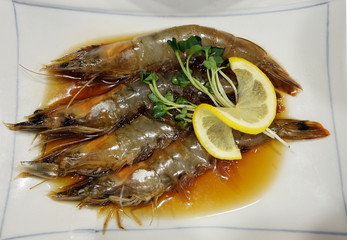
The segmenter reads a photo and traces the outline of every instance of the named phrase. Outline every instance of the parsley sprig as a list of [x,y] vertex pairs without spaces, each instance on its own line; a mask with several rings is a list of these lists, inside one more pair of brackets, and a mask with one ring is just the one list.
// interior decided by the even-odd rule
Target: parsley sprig
[[[152,116],[155,118],[160,118],[166,114],[174,117],[177,122],[178,120],[180,127],[184,128],[191,122],[192,116],[194,111],[197,106],[189,101],[182,97],[175,99],[174,94],[168,93],[164,96],[161,94],[157,86],[157,82],[159,78],[157,74],[153,72],[149,73],[141,72],[141,81],[149,85],[152,92],[148,95],[149,99],[153,102],[153,107]],[[175,114],[170,112],[171,110],[175,110]]]
[[[233,107],[234,103],[227,96],[220,81],[219,77],[221,74],[234,89],[235,97],[237,100],[237,89],[232,81],[222,70],[230,65],[223,65],[225,61],[222,57],[224,53],[224,48],[221,48],[209,46],[202,46],[201,39],[199,36],[191,36],[188,40],[177,41],[174,37],[172,40],[168,40],[168,44],[173,50],[181,67],[181,71],[179,71],[178,75],[172,78],[172,83],[180,86],[185,87],[191,84],[200,91],[208,95],[216,106]],[[172,116],[179,124],[184,129],[191,121],[194,110],[197,106],[181,97],[175,99],[174,95],[168,92],[164,97],[157,88],[158,75],[153,72],[149,73],[141,72],[141,81],[149,85],[151,92],[148,96],[153,103],[154,102],[152,116],[155,118],[160,118],[166,114]],[[193,56],[205,56],[205,59],[203,63],[207,70],[206,72],[208,81],[204,84],[193,76],[193,72],[189,65],[190,61]],[[181,53],[186,55],[185,64],[181,57]]]
[[[172,40],[168,40],[168,44],[173,50],[176,56],[181,67],[182,71],[191,84],[199,90],[209,96],[210,98],[216,106],[233,107],[234,105],[227,96],[219,79],[219,75],[222,75],[233,88],[235,93],[235,98],[237,101],[237,89],[232,81],[222,70],[229,65],[221,65],[225,62],[223,58],[224,48],[221,48],[209,46],[202,46],[201,39],[199,36],[192,36],[186,40],[178,41],[174,38]],[[199,80],[192,76],[192,71],[189,66],[190,59],[195,55],[200,56],[205,55],[205,59],[203,63],[207,70],[208,83],[204,85]],[[181,52],[187,55],[186,62],[184,63],[180,56],[180,52]]]

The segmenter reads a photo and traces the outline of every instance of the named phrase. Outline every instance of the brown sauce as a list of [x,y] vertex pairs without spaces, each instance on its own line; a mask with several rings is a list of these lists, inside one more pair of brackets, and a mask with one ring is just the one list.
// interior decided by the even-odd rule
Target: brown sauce
[[[187,189],[185,194],[181,191],[174,190],[165,194],[159,201],[156,214],[161,217],[177,217],[200,216],[225,212],[234,210],[248,205],[260,199],[270,186],[275,179],[281,167],[283,150],[283,146],[277,142],[272,141],[262,145],[244,154],[242,160],[234,161],[223,161],[224,170],[229,174],[222,174],[214,169],[210,169],[203,175],[195,179]],[[136,215],[140,217],[152,214],[152,205],[146,208],[135,210]]]
[[[189,213],[214,213],[223,211],[227,211],[241,207],[251,203],[259,198],[264,191],[268,188],[278,172],[281,164],[281,152],[278,151],[283,147],[276,143],[268,143],[257,148],[243,155],[243,159],[238,161],[230,162],[227,167],[230,176],[227,180],[222,178],[215,171],[211,170],[197,180],[194,184],[191,190],[191,205],[185,204],[184,210],[182,204],[180,208]],[[176,200],[176,206],[181,204]]]
[[[156,214],[162,217],[176,217],[199,216],[224,212],[234,210],[248,205],[258,200],[269,188],[276,177],[281,167],[284,150],[284,148],[279,142],[271,141],[243,154],[242,160],[236,161],[224,161],[224,175],[213,169],[209,170],[203,175],[194,180],[186,190],[189,196],[189,199],[180,191],[173,190],[165,194],[159,199]],[[43,106],[68,102],[71,98],[81,87],[69,81],[65,81],[57,78],[52,78],[47,87],[46,93],[42,105]],[[89,96],[101,94],[109,90],[109,86],[100,84],[92,84],[78,95],[78,98],[85,98]],[[139,218],[153,215],[152,206],[137,209],[134,211]],[[79,179],[73,178],[63,178],[53,181],[53,186],[65,186]],[[46,147],[46,151],[50,151],[56,146],[63,143],[59,142]],[[103,42],[104,43],[113,41],[109,39]],[[128,38],[116,38],[119,40]],[[106,211],[104,209],[104,217]]]

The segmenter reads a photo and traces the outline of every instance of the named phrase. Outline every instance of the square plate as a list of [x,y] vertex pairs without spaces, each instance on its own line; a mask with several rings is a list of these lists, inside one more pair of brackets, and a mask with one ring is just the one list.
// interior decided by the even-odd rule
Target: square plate
[[2,172],[0,176],[0,239],[132,239],[136,237],[143,239],[162,239],[164,233],[166,239],[334,239],[347,239],[347,151],[344,147],[347,143],[347,128],[343,125],[347,116],[346,107],[347,100],[346,57],[346,8],[344,0],[320,1],[269,0],[265,1],[250,0],[246,1],[157,1],[92,1],[14,1],[2,0],[0,4],[0,29],[2,36],[0,67],[1,71],[0,105],[2,122],[18,122],[39,106],[44,96],[45,80],[24,70],[19,65],[37,71],[46,63],[59,57],[70,49],[111,37],[154,31],[176,25],[195,24],[210,26],[251,40],[263,47],[286,68],[289,73],[301,84],[304,90],[297,96],[288,100],[288,115],[294,118],[318,121],[330,131],[331,135],[323,139],[291,143],[277,177],[269,189],[251,204],[235,210],[208,216],[171,219],[154,219],[153,223],[139,226],[130,221],[125,232],[110,223],[106,235],[102,235],[103,219],[97,217],[96,211],[89,209],[78,210],[74,204],[63,204],[55,202],[46,196],[51,187],[44,184],[31,190],[29,189],[41,180],[25,178],[15,179],[19,172],[16,167],[20,161],[33,159],[39,152],[31,149],[33,134],[9,131],[4,125],[0,125],[0,135],[3,140],[0,146],[0,161]]

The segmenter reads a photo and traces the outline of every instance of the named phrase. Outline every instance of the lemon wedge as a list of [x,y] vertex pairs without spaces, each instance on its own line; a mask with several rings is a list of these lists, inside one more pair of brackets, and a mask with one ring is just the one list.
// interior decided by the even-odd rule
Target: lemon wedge
[[229,60],[231,68],[236,75],[238,83],[238,88],[237,93],[238,101],[234,107],[216,107],[206,104],[199,105],[194,112],[192,120],[196,136],[204,148],[214,157],[222,159],[240,159],[241,155],[232,135],[232,128],[248,134],[257,134],[266,130],[275,118],[277,105],[276,94],[273,86],[271,82],[268,78],[258,67],[244,59],[232,56]]

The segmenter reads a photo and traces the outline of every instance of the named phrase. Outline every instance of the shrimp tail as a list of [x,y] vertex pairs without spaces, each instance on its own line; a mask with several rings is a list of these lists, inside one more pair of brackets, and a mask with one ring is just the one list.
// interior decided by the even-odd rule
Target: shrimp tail
[[302,89],[301,85],[295,81],[283,67],[264,49],[255,43],[249,40],[240,37],[236,37],[237,41],[237,45],[235,46],[237,49],[234,54],[237,56],[242,57],[255,64],[260,69],[261,69],[270,80],[273,84],[276,89],[291,95],[294,96]]
[[[269,129],[277,134],[281,138],[285,140],[300,140],[320,138],[328,136],[330,133],[320,123],[312,121],[306,120],[284,119],[275,119],[271,125],[270,125]],[[266,142],[271,140],[272,138],[267,135],[262,133],[255,135],[241,133],[237,131],[233,131],[235,140],[242,152],[247,152],[252,148],[260,145]]]
[[283,68],[271,58],[266,58],[267,62],[266,61],[266,65],[260,64],[259,67],[271,81],[276,89],[280,90],[284,92],[293,96],[295,96],[298,92],[302,90],[302,89],[301,85],[294,80],[287,72],[284,68]]
[[329,135],[330,135],[329,131],[323,127],[320,123],[312,121],[306,120],[281,119],[277,119],[274,125],[275,131],[277,130],[277,134],[282,138],[290,140],[295,140],[312,139],[325,137]]

